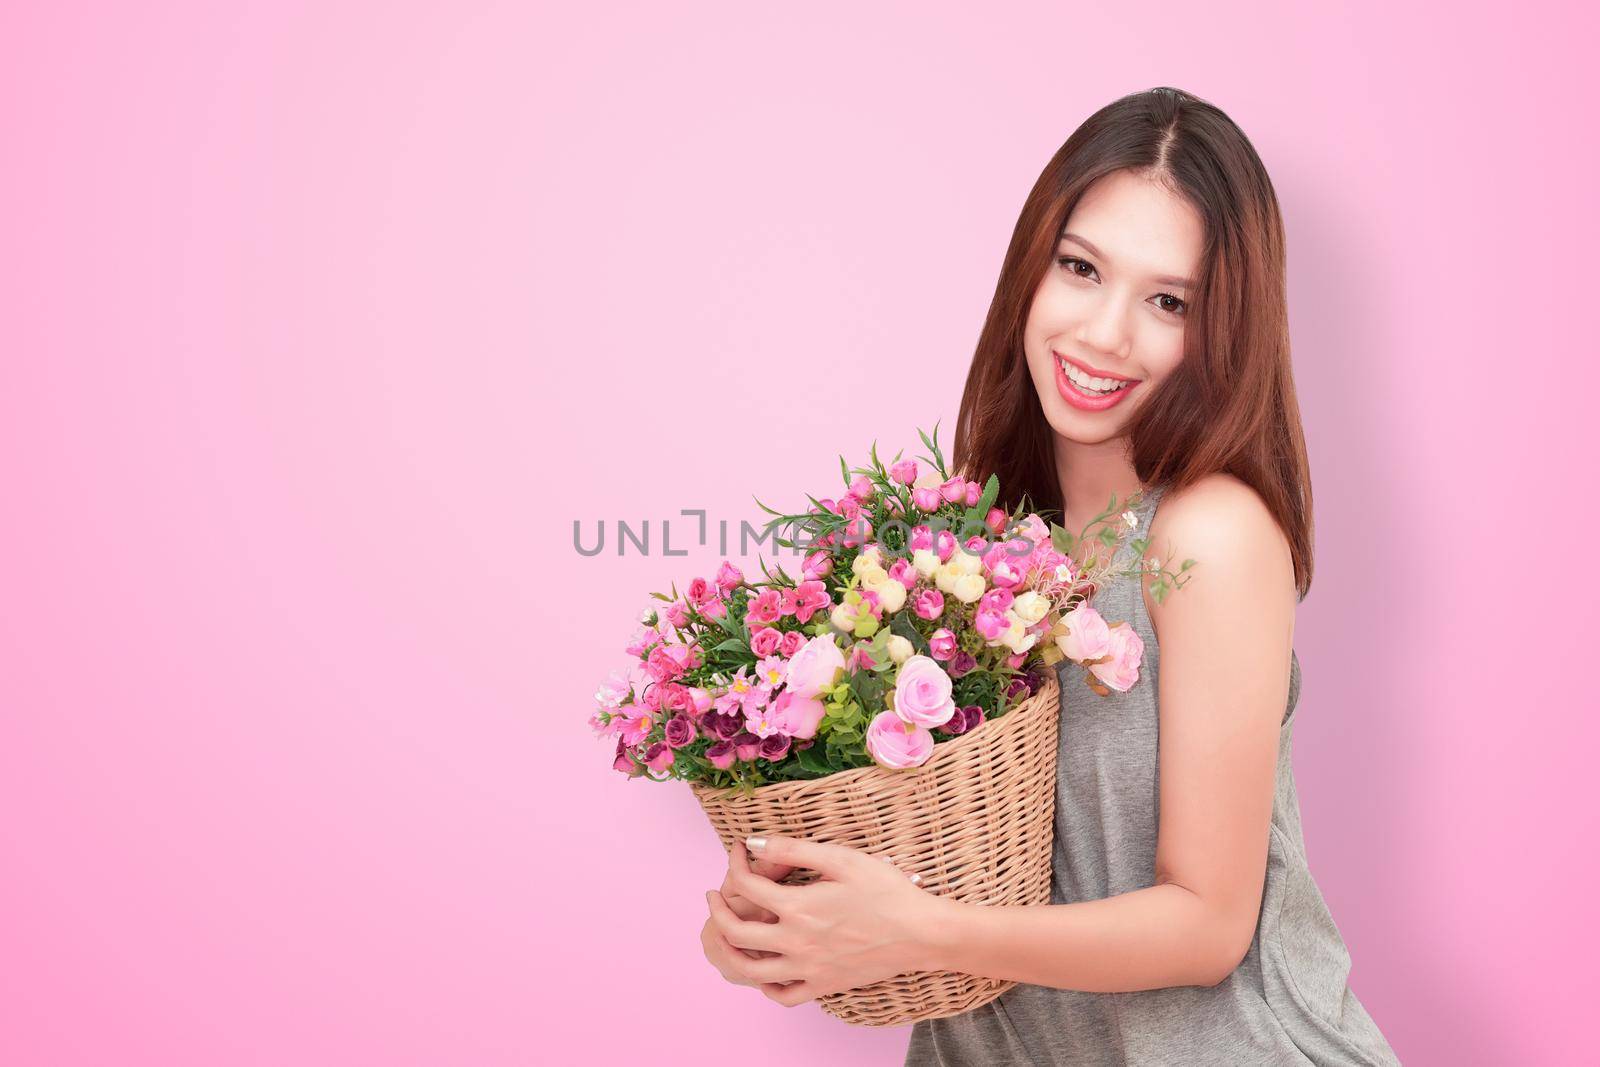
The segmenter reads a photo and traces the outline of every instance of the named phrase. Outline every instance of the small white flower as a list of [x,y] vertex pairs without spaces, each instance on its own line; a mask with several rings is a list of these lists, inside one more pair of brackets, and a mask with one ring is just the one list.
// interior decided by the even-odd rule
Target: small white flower
[[1148,567],[1153,572],[1159,572],[1160,568],[1160,560],[1156,557],[1150,557],[1148,561]]
[[1064,563],[1057,566],[1054,573],[1055,579],[1064,583],[1073,579],[1071,568]]
[[1122,513],[1122,517],[1130,529],[1137,528],[1138,519],[1136,514],[1131,509]]

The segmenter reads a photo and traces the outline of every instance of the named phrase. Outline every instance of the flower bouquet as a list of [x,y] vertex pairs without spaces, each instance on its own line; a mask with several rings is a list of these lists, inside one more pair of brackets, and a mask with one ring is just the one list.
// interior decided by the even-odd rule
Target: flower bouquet
[[[630,672],[615,672],[599,687],[593,727],[616,740],[614,768],[632,777],[687,781],[727,848],[754,834],[782,834],[852,846],[891,859],[928,890],[987,905],[1049,902],[1059,702],[1056,669],[1064,660],[1080,665],[1085,687],[1103,696],[1137,681],[1144,646],[1131,625],[1103,620],[1089,600],[1137,519],[1138,496],[1111,505],[1076,535],[1028,510],[1025,500],[1010,512],[997,506],[998,479],[982,484],[948,472],[936,430],[919,434],[930,455],[881,463],[875,444],[864,468],[840,464],[846,491],[836,499],[809,498],[810,509],[788,515],[764,506],[775,545],[795,551],[798,575],[761,565],[762,579],[750,580],[732,563],[657,598],[626,650],[635,660]],[[1014,983],[947,972],[918,972],[819,998],[824,1011],[851,1022],[888,1026],[959,1013],[991,1000]],[[1162,597],[1178,576],[1159,571],[1153,592]],[[814,875],[796,870],[786,881],[802,882]]]

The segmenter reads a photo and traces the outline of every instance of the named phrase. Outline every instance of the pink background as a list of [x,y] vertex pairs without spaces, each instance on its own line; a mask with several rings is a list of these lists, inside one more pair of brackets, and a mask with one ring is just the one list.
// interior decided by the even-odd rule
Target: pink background
[[[605,5],[317,4],[11,5],[0,18],[5,258],[0,447],[6,517],[0,567],[0,1061],[18,1064],[687,1063],[756,1053],[772,1064],[898,1064],[907,1033],[859,1030],[722,983],[696,940],[723,857],[685,788],[623,782],[584,720],[649,591],[706,571],[717,555],[660,556],[659,523],[684,507],[756,522],[751,492],[785,504],[836,486],[836,453],[913,443],[913,427],[953,418],[968,361],[1022,197],[1051,153],[1092,110],[1126,91],[1172,83],[1213,99],[1247,130],[1274,176],[1288,224],[1295,365],[1316,477],[1318,570],[1296,634],[1306,676],[1295,761],[1312,866],[1354,956],[1353,987],[1408,1063],[1573,1062],[1595,991],[1593,701],[1577,638],[1592,633],[1588,552],[1596,380],[1591,32],[1549,2],[1500,7],[1386,2],[1349,5],[1007,5]],[[655,555],[578,557],[571,523],[652,519]]]

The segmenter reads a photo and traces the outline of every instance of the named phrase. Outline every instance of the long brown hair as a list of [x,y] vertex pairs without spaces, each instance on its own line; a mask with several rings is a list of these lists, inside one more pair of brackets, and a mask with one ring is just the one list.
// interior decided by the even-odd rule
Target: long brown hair
[[1141,483],[1179,490],[1214,472],[1232,473],[1259,493],[1289,538],[1300,599],[1309,591],[1312,573],[1312,498],[1307,454],[1291,372],[1285,284],[1285,241],[1279,205],[1265,168],[1244,133],[1216,106],[1178,89],[1161,87],[1119,98],[1087,119],[1054,155],[1029,193],[1014,231],[968,376],[956,425],[952,456],[955,468],[980,481],[999,475],[1003,506],[1013,507],[1025,497],[1039,511],[1062,511],[1052,435],[1027,367],[1022,338],[1029,309],[1072,209],[1092,182],[1115,171],[1131,170],[1164,180],[1193,205],[1204,221],[1206,247],[1186,315],[1184,359],[1150,394],[1130,425],[1133,464]]

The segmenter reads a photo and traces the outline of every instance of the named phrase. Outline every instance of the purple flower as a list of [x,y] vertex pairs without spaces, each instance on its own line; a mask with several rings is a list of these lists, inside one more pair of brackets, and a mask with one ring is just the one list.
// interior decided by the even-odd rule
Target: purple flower
[[724,740],[711,745],[706,751],[706,758],[716,767],[723,770],[727,770],[735,760],[734,744],[730,741]]
[[790,739],[787,735],[776,733],[767,737],[760,742],[759,751],[761,757],[773,762],[783,759],[788,753],[790,745]]
[[982,707],[978,705],[969,705],[957,709],[955,714],[951,718],[941,729],[947,734],[954,736],[963,734],[970,731],[983,722],[984,716]]
[[696,731],[694,723],[687,715],[677,715],[667,722],[665,729],[665,739],[667,744],[675,749],[682,748],[694,741],[696,737]]
[[626,745],[619,738],[616,750],[616,754],[613,765],[615,770],[626,774],[632,777],[636,777],[643,773],[643,768],[639,767],[629,753]]
[[976,658],[969,652],[963,650],[956,653],[950,662],[946,672],[953,678],[958,678],[974,669],[977,665]]
[[731,740],[738,759],[746,761],[755,759],[759,753],[762,738],[746,730],[740,730]]
[[1014,703],[1031,694],[1032,690],[1028,677],[1016,677],[1007,686],[1006,695],[1008,703]]

